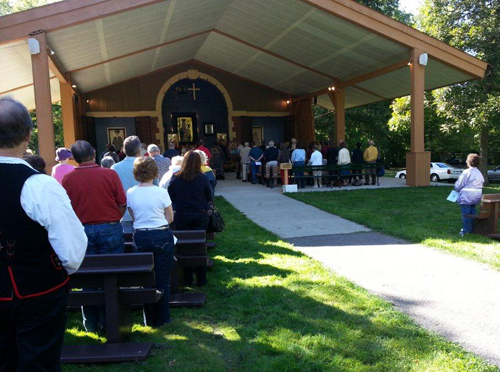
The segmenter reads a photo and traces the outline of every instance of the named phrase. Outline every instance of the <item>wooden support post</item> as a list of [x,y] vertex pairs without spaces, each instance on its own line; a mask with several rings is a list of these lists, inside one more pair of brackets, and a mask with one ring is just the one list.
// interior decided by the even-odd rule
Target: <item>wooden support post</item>
[[51,96],[50,80],[46,36],[45,31],[40,31],[30,36],[30,38],[36,39],[40,46],[40,53],[31,55],[34,87],[37,125],[38,131],[39,153],[44,159],[47,165],[46,170],[49,175],[55,163],[55,143]]
[[342,88],[337,88],[333,91],[329,91],[328,94],[335,108],[335,140],[337,146],[341,140],[345,140],[345,90]]
[[424,109],[425,87],[425,66],[419,63],[419,58],[424,52],[415,48],[412,52],[412,60],[410,68],[411,74],[411,152],[407,154],[406,160],[407,172],[407,185],[412,186],[428,186],[430,183],[430,152],[425,152],[424,141]]
[[69,148],[76,142],[75,119],[75,107],[73,99],[73,91],[70,83],[66,83],[60,82],[61,105],[62,113],[63,128],[64,142],[65,147]]

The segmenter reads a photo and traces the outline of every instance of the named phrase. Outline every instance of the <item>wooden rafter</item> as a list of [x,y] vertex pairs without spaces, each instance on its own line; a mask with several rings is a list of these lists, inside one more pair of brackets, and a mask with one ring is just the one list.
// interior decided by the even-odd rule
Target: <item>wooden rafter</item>
[[70,73],[74,73],[91,68],[108,63],[125,58],[141,53],[143,53],[154,49],[161,48],[168,45],[176,43],[196,37],[202,35],[210,33],[214,29],[209,29],[193,34],[173,40],[157,45],[146,48],[129,53],[109,59],[69,71]]
[[368,73],[364,74],[352,79],[339,83],[339,87],[343,87],[343,88],[355,85],[374,78],[385,75],[392,72],[403,68],[408,67],[410,60],[409,58],[398,62],[384,67]]

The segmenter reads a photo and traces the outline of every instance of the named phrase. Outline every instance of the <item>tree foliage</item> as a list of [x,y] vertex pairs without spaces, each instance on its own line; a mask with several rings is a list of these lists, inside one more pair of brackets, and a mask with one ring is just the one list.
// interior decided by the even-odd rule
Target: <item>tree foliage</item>
[[59,1],[61,0],[6,0],[0,0],[0,16],[6,15],[30,9],[36,7]]
[[[62,112],[60,104],[52,104],[52,110],[54,127],[55,143],[55,148],[64,147],[63,125],[62,120]],[[29,144],[29,148],[33,151],[39,153],[38,134],[37,121],[36,116],[36,112],[35,110],[30,113],[34,126],[32,134],[30,140]]]
[[[418,26],[427,33],[453,46],[472,54],[494,66],[500,66],[500,0],[483,0],[479,1],[463,0],[426,0],[417,21]],[[491,67],[483,80],[464,83],[445,89],[437,96],[437,106],[441,114],[445,115],[447,119],[453,121],[457,127],[473,129],[479,138],[481,154],[483,155],[482,170],[486,172],[486,164],[489,157],[489,138],[497,136],[496,128],[500,122],[500,75],[495,67]]]

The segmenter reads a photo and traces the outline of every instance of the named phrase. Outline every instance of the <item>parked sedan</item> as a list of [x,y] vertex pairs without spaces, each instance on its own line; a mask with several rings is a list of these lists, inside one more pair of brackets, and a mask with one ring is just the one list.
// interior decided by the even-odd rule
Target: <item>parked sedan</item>
[[489,182],[500,182],[500,165],[493,170],[488,170],[488,178]]
[[[432,162],[430,166],[430,180],[433,182],[438,182],[442,180],[454,180],[458,179],[460,175],[463,171],[463,169],[455,168],[446,163]],[[396,173],[396,178],[406,179],[406,169]],[[498,173],[500,177],[500,168]]]

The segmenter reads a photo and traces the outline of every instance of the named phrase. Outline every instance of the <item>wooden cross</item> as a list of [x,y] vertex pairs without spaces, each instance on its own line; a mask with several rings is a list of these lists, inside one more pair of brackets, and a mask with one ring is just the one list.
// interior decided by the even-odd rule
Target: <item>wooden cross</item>
[[193,99],[196,100],[196,91],[200,91],[200,88],[196,88],[195,85],[195,83],[193,83],[193,87],[188,89],[188,90],[193,91]]

